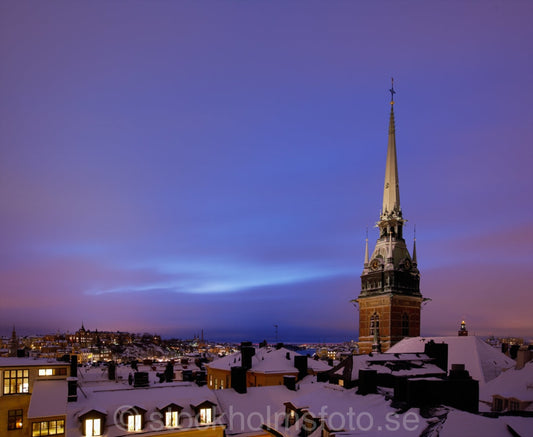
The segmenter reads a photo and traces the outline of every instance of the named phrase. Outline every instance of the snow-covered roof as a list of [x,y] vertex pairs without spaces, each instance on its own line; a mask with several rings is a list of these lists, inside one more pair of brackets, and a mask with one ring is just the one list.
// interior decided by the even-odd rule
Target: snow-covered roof
[[529,362],[521,370],[510,369],[503,373],[480,388],[480,400],[491,402],[493,395],[499,395],[506,398],[513,397],[522,401],[533,401],[533,362]]
[[334,368],[334,374],[355,381],[359,379],[359,370],[375,370],[380,374],[388,374],[396,376],[413,376],[436,375],[442,375],[446,373],[433,363],[433,358],[421,353],[409,353],[387,354],[381,353],[379,354],[351,356]]
[[[93,409],[107,412],[106,431],[106,437],[113,437],[125,434],[117,422],[120,412],[132,407],[145,410],[145,429],[160,429],[162,424],[153,422],[157,420],[158,409],[173,403],[183,407],[181,414],[182,419],[181,428],[196,426],[194,420],[196,413],[193,406],[202,404],[207,401],[215,405],[215,415],[221,414],[215,394],[205,386],[200,387],[193,383],[187,383],[181,382],[156,385],[144,388],[134,388],[124,383],[116,383],[111,381],[105,387],[93,386],[86,386],[78,391],[78,402],[68,403],[67,435],[79,435],[79,417]],[[223,423],[224,417],[217,417],[215,423]]]
[[56,360],[39,359],[24,357],[0,357],[0,367],[32,367],[37,366],[41,367],[60,366],[68,366],[70,363],[56,361]]
[[504,421],[498,418],[491,418],[468,413],[456,410],[451,410],[438,433],[438,437],[477,437],[481,436],[486,437],[503,437],[512,435],[508,430]]
[[[408,429],[401,429],[401,434],[397,429],[393,432],[388,432],[393,425],[392,420],[396,420],[401,425],[403,419],[400,415],[393,419],[392,415],[397,411],[385,397],[379,394],[368,395],[364,396],[356,394],[356,389],[346,389],[338,386],[325,383],[315,383],[311,384],[302,384],[300,390],[294,393],[291,399],[286,400],[296,408],[308,412],[315,418],[323,418],[330,430],[343,432],[335,432],[336,436],[345,435],[384,435],[419,436],[428,424],[425,419],[421,417],[418,410],[412,409],[403,414],[410,414],[412,419],[417,419],[418,424],[414,424]],[[275,422],[276,416],[268,422],[270,426],[278,430],[288,437],[299,436],[302,421],[286,429],[281,421]],[[364,433],[361,428],[367,429]]]
[[515,361],[505,355],[498,350],[489,345],[480,338],[475,336],[452,336],[448,337],[419,337],[405,338],[388,350],[385,354],[423,352],[426,343],[432,340],[436,343],[448,343],[448,371],[452,364],[464,364],[471,377],[479,381],[480,387],[487,382],[497,377],[501,372],[515,366]]
[[501,416],[500,419],[502,421],[507,425],[512,428],[514,432],[521,436],[527,436],[532,434],[533,426],[533,417],[504,416]]
[[[271,417],[272,413],[279,411],[284,412],[284,402],[291,399],[297,392],[288,389],[282,385],[276,386],[252,387],[247,389],[247,393],[239,394],[232,389],[216,390],[215,394],[219,402],[221,408],[229,418],[234,416],[235,420],[228,420],[226,435],[241,435],[249,433],[255,435],[261,429],[261,425]],[[244,420],[237,420],[242,417]]]
[[[251,371],[261,373],[282,373],[293,374],[299,372],[294,365],[294,357],[302,355],[284,348],[277,349],[275,348],[255,348],[255,354],[252,358],[252,366]],[[214,361],[206,365],[207,368],[222,370],[231,370],[231,367],[242,365],[241,357],[241,353],[237,352]],[[326,362],[308,358],[308,368],[316,372],[329,370],[331,368]]]
[[28,418],[38,418],[65,415],[66,413],[68,388],[66,380],[44,380],[42,381],[35,381],[28,411]]

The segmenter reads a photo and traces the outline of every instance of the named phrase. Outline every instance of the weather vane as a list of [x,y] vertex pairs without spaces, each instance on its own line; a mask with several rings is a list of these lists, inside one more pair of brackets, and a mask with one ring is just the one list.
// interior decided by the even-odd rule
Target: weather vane
[[391,89],[389,90],[391,94],[391,104],[394,104],[394,94],[396,93],[394,89],[394,80],[395,79],[391,78]]

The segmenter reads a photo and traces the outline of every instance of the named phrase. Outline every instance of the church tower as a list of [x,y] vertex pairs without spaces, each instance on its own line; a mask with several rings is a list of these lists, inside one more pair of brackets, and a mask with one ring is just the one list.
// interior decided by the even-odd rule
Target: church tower
[[391,87],[391,105],[382,210],[377,225],[379,229],[379,237],[371,256],[368,255],[368,237],[366,241],[364,267],[361,277],[361,292],[356,301],[359,307],[359,350],[363,355],[373,351],[384,352],[405,337],[420,336],[420,315],[423,298],[419,290],[420,273],[417,267],[416,250],[416,238],[413,247],[413,256],[411,257],[403,237],[403,227],[405,222],[400,205],[400,197],[395,134],[394,105],[395,88]]

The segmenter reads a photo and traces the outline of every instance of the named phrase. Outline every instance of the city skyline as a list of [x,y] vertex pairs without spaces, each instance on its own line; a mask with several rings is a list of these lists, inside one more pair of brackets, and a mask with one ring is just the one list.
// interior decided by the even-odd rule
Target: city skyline
[[0,248],[0,332],[8,336],[14,324],[21,335],[79,328],[150,332],[183,339],[204,329],[207,338],[274,340],[274,325],[278,325],[280,341],[339,341],[357,339],[357,312],[350,302],[360,293],[366,228],[373,248],[383,193],[391,76],[395,77],[395,108],[399,179],[407,245],[411,251],[415,224],[422,295],[433,300],[422,308],[421,335],[455,335],[463,318],[471,334],[532,336],[529,308],[533,302],[529,277],[533,240],[530,172],[532,119],[528,101],[533,97],[531,3],[516,2],[509,6],[498,2],[430,4],[424,2],[364,4],[285,3],[208,2],[209,7],[185,3],[71,4],[0,4],[1,105],[0,206],[2,241]]

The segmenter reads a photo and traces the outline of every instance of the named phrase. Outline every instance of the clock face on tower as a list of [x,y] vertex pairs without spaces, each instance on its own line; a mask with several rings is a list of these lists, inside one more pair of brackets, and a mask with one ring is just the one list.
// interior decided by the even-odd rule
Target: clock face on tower
[[373,259],[370,265],[371,269],[374,270],[378,270],[381,265],[380,261],[377,259]]

